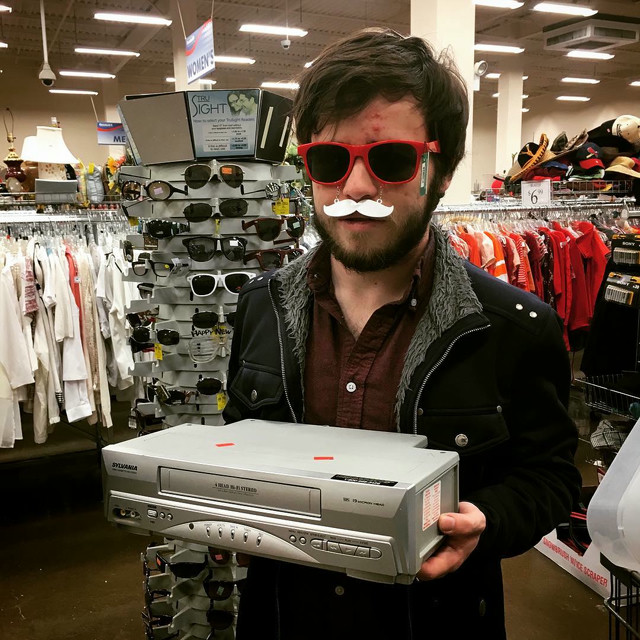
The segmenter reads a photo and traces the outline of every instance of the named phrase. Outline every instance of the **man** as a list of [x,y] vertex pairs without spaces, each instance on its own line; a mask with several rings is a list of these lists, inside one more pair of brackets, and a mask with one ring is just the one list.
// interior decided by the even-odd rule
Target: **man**
[[460,513],[440,515],[439,528],[446,537],[443,546],[426,561],[412,586],[384,585],[348,578],[343,574],[253,557],[240,605],[237,639],[496,639],[505,638],[500,558],[525,552],[567,515],[579,491],[580,477],[572,462],[577,432],[566,411],[569,383],[568,361],[557,315],[540,301],[460,261],[430,217],[463,154],[468,111],[466,89],[450,62],[437,60],[425,41],[386,30],[365,30],[326,49],[304,75],[293,107],[300,149],[313,185],[316,227],[322,239],[321,246],[276,272],[253,279],[239,296],[229,374],[229,403],[224,413],[227,421],[251,418],[425,434],[431,448],[454,450],[460,454]]

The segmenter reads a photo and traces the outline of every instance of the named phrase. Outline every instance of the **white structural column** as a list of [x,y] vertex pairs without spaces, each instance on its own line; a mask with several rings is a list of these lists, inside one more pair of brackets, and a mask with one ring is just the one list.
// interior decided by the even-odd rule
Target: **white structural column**
[[173,56],[173,60],[175,83],[175,91],[181,91],[191,89],[198,89],[199,85],[195,82],[193,86],[189,86],[187,82],[187,76],[185,52],[185,32],[187,36],[197,29],[196,0],[171,0],[170,5],[170,17],[172,21],[171,29],[172,33]]
[[512,156],[518,153],[521,147],[523,92],[523,86],[522,67],[514,68],[512,67],[507,71],[502,71],[498,83],[498,97],[495,171],[501,174],[509,170],[513,163]]
[[443,201],[444,204],[466,204],[471,201],[472,181],[472,166],[473,96],[475,25],[475,6],[472,0],[411,0],[411,34],[425,39],[438,51],[448,48],[465,81],[469,95],[469,118],[466,141],[466,156],[460,164]]

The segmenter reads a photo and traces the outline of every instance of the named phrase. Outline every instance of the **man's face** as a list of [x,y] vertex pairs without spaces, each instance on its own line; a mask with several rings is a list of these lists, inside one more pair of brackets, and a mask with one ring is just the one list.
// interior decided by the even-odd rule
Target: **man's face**
[[[383,184],[369,174],[362,158],[357,158],[351,172],[338,187],[313,183],[315,211],[315,226],[334,257],[350,269],[362,272],[380,270],[394,265],[419,245],[425,236],[428,227],[427,198],[420,195],[420,170],[412,182],[396,185]],[[378,97],[372,101],[360,112],[342,121],[328,125],[312,137],[312,141],[331,141],[357,145],[386,140],[410,140],[423,142],[429,140],[424,119],[413,99],[407,98],[394,102]],[[372,219],[357,212],[346,217],[338,218],[328,217],[322,207],[333,203],[337,198],[357,201],[381,199],[384,205],[394,205],[393,213],[385,218]],[[436,188],[432,183],[432,165],[428,175],[429,189]]]

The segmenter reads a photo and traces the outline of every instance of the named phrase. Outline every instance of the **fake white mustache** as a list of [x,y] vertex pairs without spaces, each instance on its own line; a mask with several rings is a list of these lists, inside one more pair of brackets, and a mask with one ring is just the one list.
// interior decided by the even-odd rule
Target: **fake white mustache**
[[347,216],[356,212],[358,212],[365,216],[373,218],[382,218],[391,215],[394,209],[393,205],[389,206],[385,206],[382,202],[369,199],[357,202],[351,199],[337,200],[332,205],[324,205],[323,209],[325,214],[329,216],[338,218]]

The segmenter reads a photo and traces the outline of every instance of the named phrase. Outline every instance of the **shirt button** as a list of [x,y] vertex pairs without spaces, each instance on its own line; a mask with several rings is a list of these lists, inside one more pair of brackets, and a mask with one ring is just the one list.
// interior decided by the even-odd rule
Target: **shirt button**
[[357,388],[356,384],[354,382],[350,382],[346,384],[346,389],[349,393],[353,393]]
[[424,414],[424,410],[422,408],[418,408],[417,414],[418,416],[422,416]]
[[258,397],[258,394],[256,389],[252,390],[250,395],[251,401],[256,401]]
[[458,434],[455,438],[455,442],[457,446],[462,447],[463,447],[467,446],[468,442],[468,437],[464,434]]
[[336,595],[341,596],[343,595],[345,591],[343,586],[337,586],[336,585],[335,590]]

